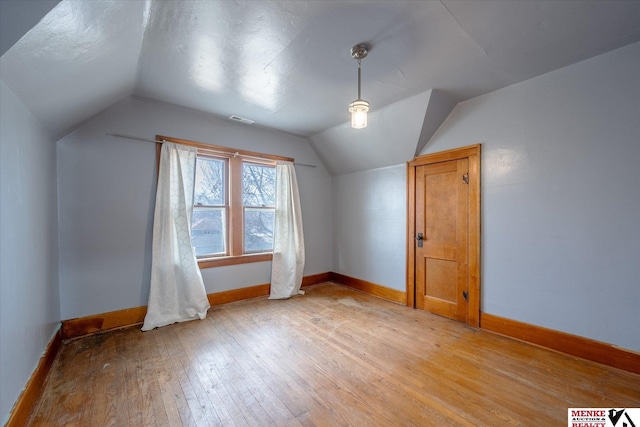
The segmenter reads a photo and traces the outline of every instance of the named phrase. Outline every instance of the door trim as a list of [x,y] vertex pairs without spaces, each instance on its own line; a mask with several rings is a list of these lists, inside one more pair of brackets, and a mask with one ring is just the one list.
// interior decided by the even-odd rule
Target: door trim
[[469,174],[468,251],[468,266],[469,300],[467,308],[467,324],[474,327],[480,327],[480,253],[481,230],[480,213],[481,200],[480,187],[480,164],[481,144],[464,147],[416,157],[407,163],[407,269],[406,273],[407,281],[407,305],[416,308],[415,255],[415,242],[414,238],[416,230],[415,220],[416,200],[415,192],[416,186],[416,167],[448,161],[468,158]]

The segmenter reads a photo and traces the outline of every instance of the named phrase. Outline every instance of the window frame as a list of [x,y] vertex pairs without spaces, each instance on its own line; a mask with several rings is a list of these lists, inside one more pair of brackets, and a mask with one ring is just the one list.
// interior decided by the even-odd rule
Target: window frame
[[[226,256],[229,254],[228,237],[229,233],[228,232],[229,222],[228,218],[230,213],[229,174],[229,159],[225,156],[215,156],[208,153],[206,154],[197,154],[197,157],[201,159],[208,160],[222,161],[223,165],[224,196],[221,204],[217,205],[196,205],[194,199],[193,212],[194,212],[198,209],[206,210],[211,208],[216,209],[222,209],[224,212],[224,227],[225,233],[223,246],[225,251],[221,253],[211,254],[207,257],[201,257],[202,259],[207,258],[216,258]],[[192,229],[192,240],[193,238],[193,227]]]
[[163,141],[196,147],[198,151],[198,156],[224,158],[228,161],[227,181],[228,212],[227,219],[227,255],[222,255],[197,258],[200,269],[256,262],[271,261],[273,256],[273,252],[244,253],[244,218],[242,166],[244,162],[274,166],[278,160],[294,162],[293,158],[254,152],[192,141],[160,135],[156,135],[157,147],[157,160],[159,164],[161,146]]
[[255,255],[267,253],[272,253],[272,249],[268,251],[246,251],[244,238],[246,233],[246,213],[247,209],[260,210],[269,210],[274,212],[274,218],[275,216],[275,193],[274,196],[273,206],[259,206],[245,205],[244,200],[244,165],[253,165],[273,168],[275,173],[275,161],[271,160],[267,161],[260,159],[241,159],[239,167],[241,170],[240,174],[242,183],[234,189],[238,191],[237,197],[240,197],[240,207],[243,221],[242,228],[242,248],[243,255]]

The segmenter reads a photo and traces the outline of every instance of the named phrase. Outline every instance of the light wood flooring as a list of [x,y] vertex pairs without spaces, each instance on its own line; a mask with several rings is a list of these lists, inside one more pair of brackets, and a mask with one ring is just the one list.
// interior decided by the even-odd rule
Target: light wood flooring
[[640,407],[640,376],[491,334],[429,313],[404,307],[331,283],[306,287],[307,294],[280,302],[261,298],[214,307],[205,320],[182,323],[143,333],[136,327],[84,338],[64,344],[53,365],[40,401],[31,417],[30,425],[63,426],[406,426],[567,426],[567,407]]

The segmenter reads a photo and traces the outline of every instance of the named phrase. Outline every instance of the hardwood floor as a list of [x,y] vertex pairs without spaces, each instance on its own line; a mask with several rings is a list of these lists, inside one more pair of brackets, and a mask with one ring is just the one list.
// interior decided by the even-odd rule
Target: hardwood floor
[[418,310],[407,308],[331,283],[306,287],[307,295],[283,301],[271,301],[261,298],[213,307],[204,321],[185,322],[143,333],[137,327],[88,337],[65,344],[56,358],[42,396],[30,419],[32,426],[315,426],[512,426],[566,426],[568,407],[640,407],[640,376],[508,339]]

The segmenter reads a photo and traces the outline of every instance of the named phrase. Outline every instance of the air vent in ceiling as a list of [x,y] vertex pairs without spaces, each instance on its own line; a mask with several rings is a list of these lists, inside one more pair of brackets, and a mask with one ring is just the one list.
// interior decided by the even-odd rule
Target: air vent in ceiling
[[235,121],[247,124],[251,124],[254,123],[254,120],[252,120],[235,115],[231,115],[230,117],[229,115],[229,119]]

